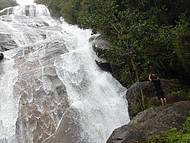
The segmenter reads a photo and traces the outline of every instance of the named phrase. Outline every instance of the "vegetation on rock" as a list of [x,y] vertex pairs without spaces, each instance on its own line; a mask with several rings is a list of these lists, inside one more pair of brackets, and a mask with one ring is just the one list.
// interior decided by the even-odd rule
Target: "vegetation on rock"
[[166,132],[161,134],[161,135],[154,136],[149,139],[149,141],[143,142],[143,141],[140,143],[189,143],[190,141],[190,116],[189,116],[183,126],[183,129],[179,130],[178,130],[174,128]]

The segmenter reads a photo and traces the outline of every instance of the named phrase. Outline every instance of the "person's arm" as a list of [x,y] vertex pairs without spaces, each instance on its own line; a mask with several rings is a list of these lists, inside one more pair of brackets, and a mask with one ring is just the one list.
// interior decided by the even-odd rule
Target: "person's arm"
[[151,76],[151,74],[149,74],[149,80],[152,81]]

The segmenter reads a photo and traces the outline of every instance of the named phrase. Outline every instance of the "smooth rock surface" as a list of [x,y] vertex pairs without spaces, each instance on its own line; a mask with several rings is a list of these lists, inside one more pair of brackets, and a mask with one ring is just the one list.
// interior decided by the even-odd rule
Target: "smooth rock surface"
[[54,40],[53,42],[41,44],[36,46],[31,47],[27,47],[23,50],[18,50],[17,54],[14,56],[15,62],[15,68],[17,68],[19,73],[15,84],[14,89],[15,96],[20,96],[19,111],[16,126],[16,134],[18,142],[34,142],[40,143],[54,132],[64,112],[68,106],[67,101],[67,96],[65,87],[61,81],[57,76],[54,64],[55,59],[67,51],[64,44],[64,41],[58,40]]
[[181,128],[183,123],[185,122],[186,118],[189,114],[190,108],[190,102],[188,101],[182,101],[176,103],[165,106],[153,108],[148,109],[140,113],[131,120],[129,124],[121,127],[115,130],[110,137],[107,142],[108,143],[135,143],[140,140],[147,140],[150,136],[161,133],[168,130],[172,128]]

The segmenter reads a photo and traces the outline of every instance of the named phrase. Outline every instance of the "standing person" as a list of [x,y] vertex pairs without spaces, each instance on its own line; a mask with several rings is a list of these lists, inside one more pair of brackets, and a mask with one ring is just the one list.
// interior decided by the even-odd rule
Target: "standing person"
[[155,88],[156,92],[156,95],[160,101],[162,106],[167,104],[167,101],[163,91],[161,87],[161,85],[160,80],[158,76],[154,74],[149,74],[149,79],[153,84]]
[[3,53],[0,53],[0,62],[4,57]]

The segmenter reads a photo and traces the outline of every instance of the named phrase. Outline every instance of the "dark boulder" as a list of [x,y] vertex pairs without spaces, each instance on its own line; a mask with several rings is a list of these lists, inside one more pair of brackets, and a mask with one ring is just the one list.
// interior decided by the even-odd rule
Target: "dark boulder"
[[101,70],[106,71],[112,73],[112,67],[110,63],[106,62],[99,62],[95,60],[96,64],[100,67]]
[[112,65],[108,62],[101,58],[103,57],[101,56],[104,52],[103,51],[108,49],[110,48],[110,44],[100,36],[94,35],[88,40],[92,43],[92,45],[93,49],[96,53],[98,57],[97,57],[95,61],[96,63],[100,68],[101,69],[104,71],[110,72],[110,73],[114,72],[112,70]]
[[168,130],[174,128],[180,129],[185,121],[188,115],[189,115],[190,107],[190,102],[188,101],[183,101],[168,105],[167,106],[153,107],[142,112],[132,119],[129,124],[121,127],[115,130],[110,137],[107,142],[108,143],[135,143],[139,141],[140,140],[145,140],[149,139],[152,135],[156,135]]
[[[138,113],[143,110],[140,110],[138,109],[140,105],[139,105],[142,99],[142,95],[144,97],[144,101],[146,105],[146,108],[148,108],[152,106],[155,106],[160,105],[160,102],[157,97],[156,94],[154,86],[151,81],[145,81],[143,82],[138,82],[132,85],[128,90],[126,94],[126,98],[128,101],[128,106],[130,118],[132,118]],[[177,81],[178,80],[169,80],[161,79],[161,86],[164,92],[168,102],[169,103],[186,100],[179,96],[174,96],[173,97],[172,92],[177,90],[184,86]]]
[[92,48],[93,46],[94,51],[97,51],[97,49],[109,49],[110,48],[110,44],[105,40],[101,37],[103,36],[92,35],[92,36],[89,40],[89,42],[93,43],[92,44]]

